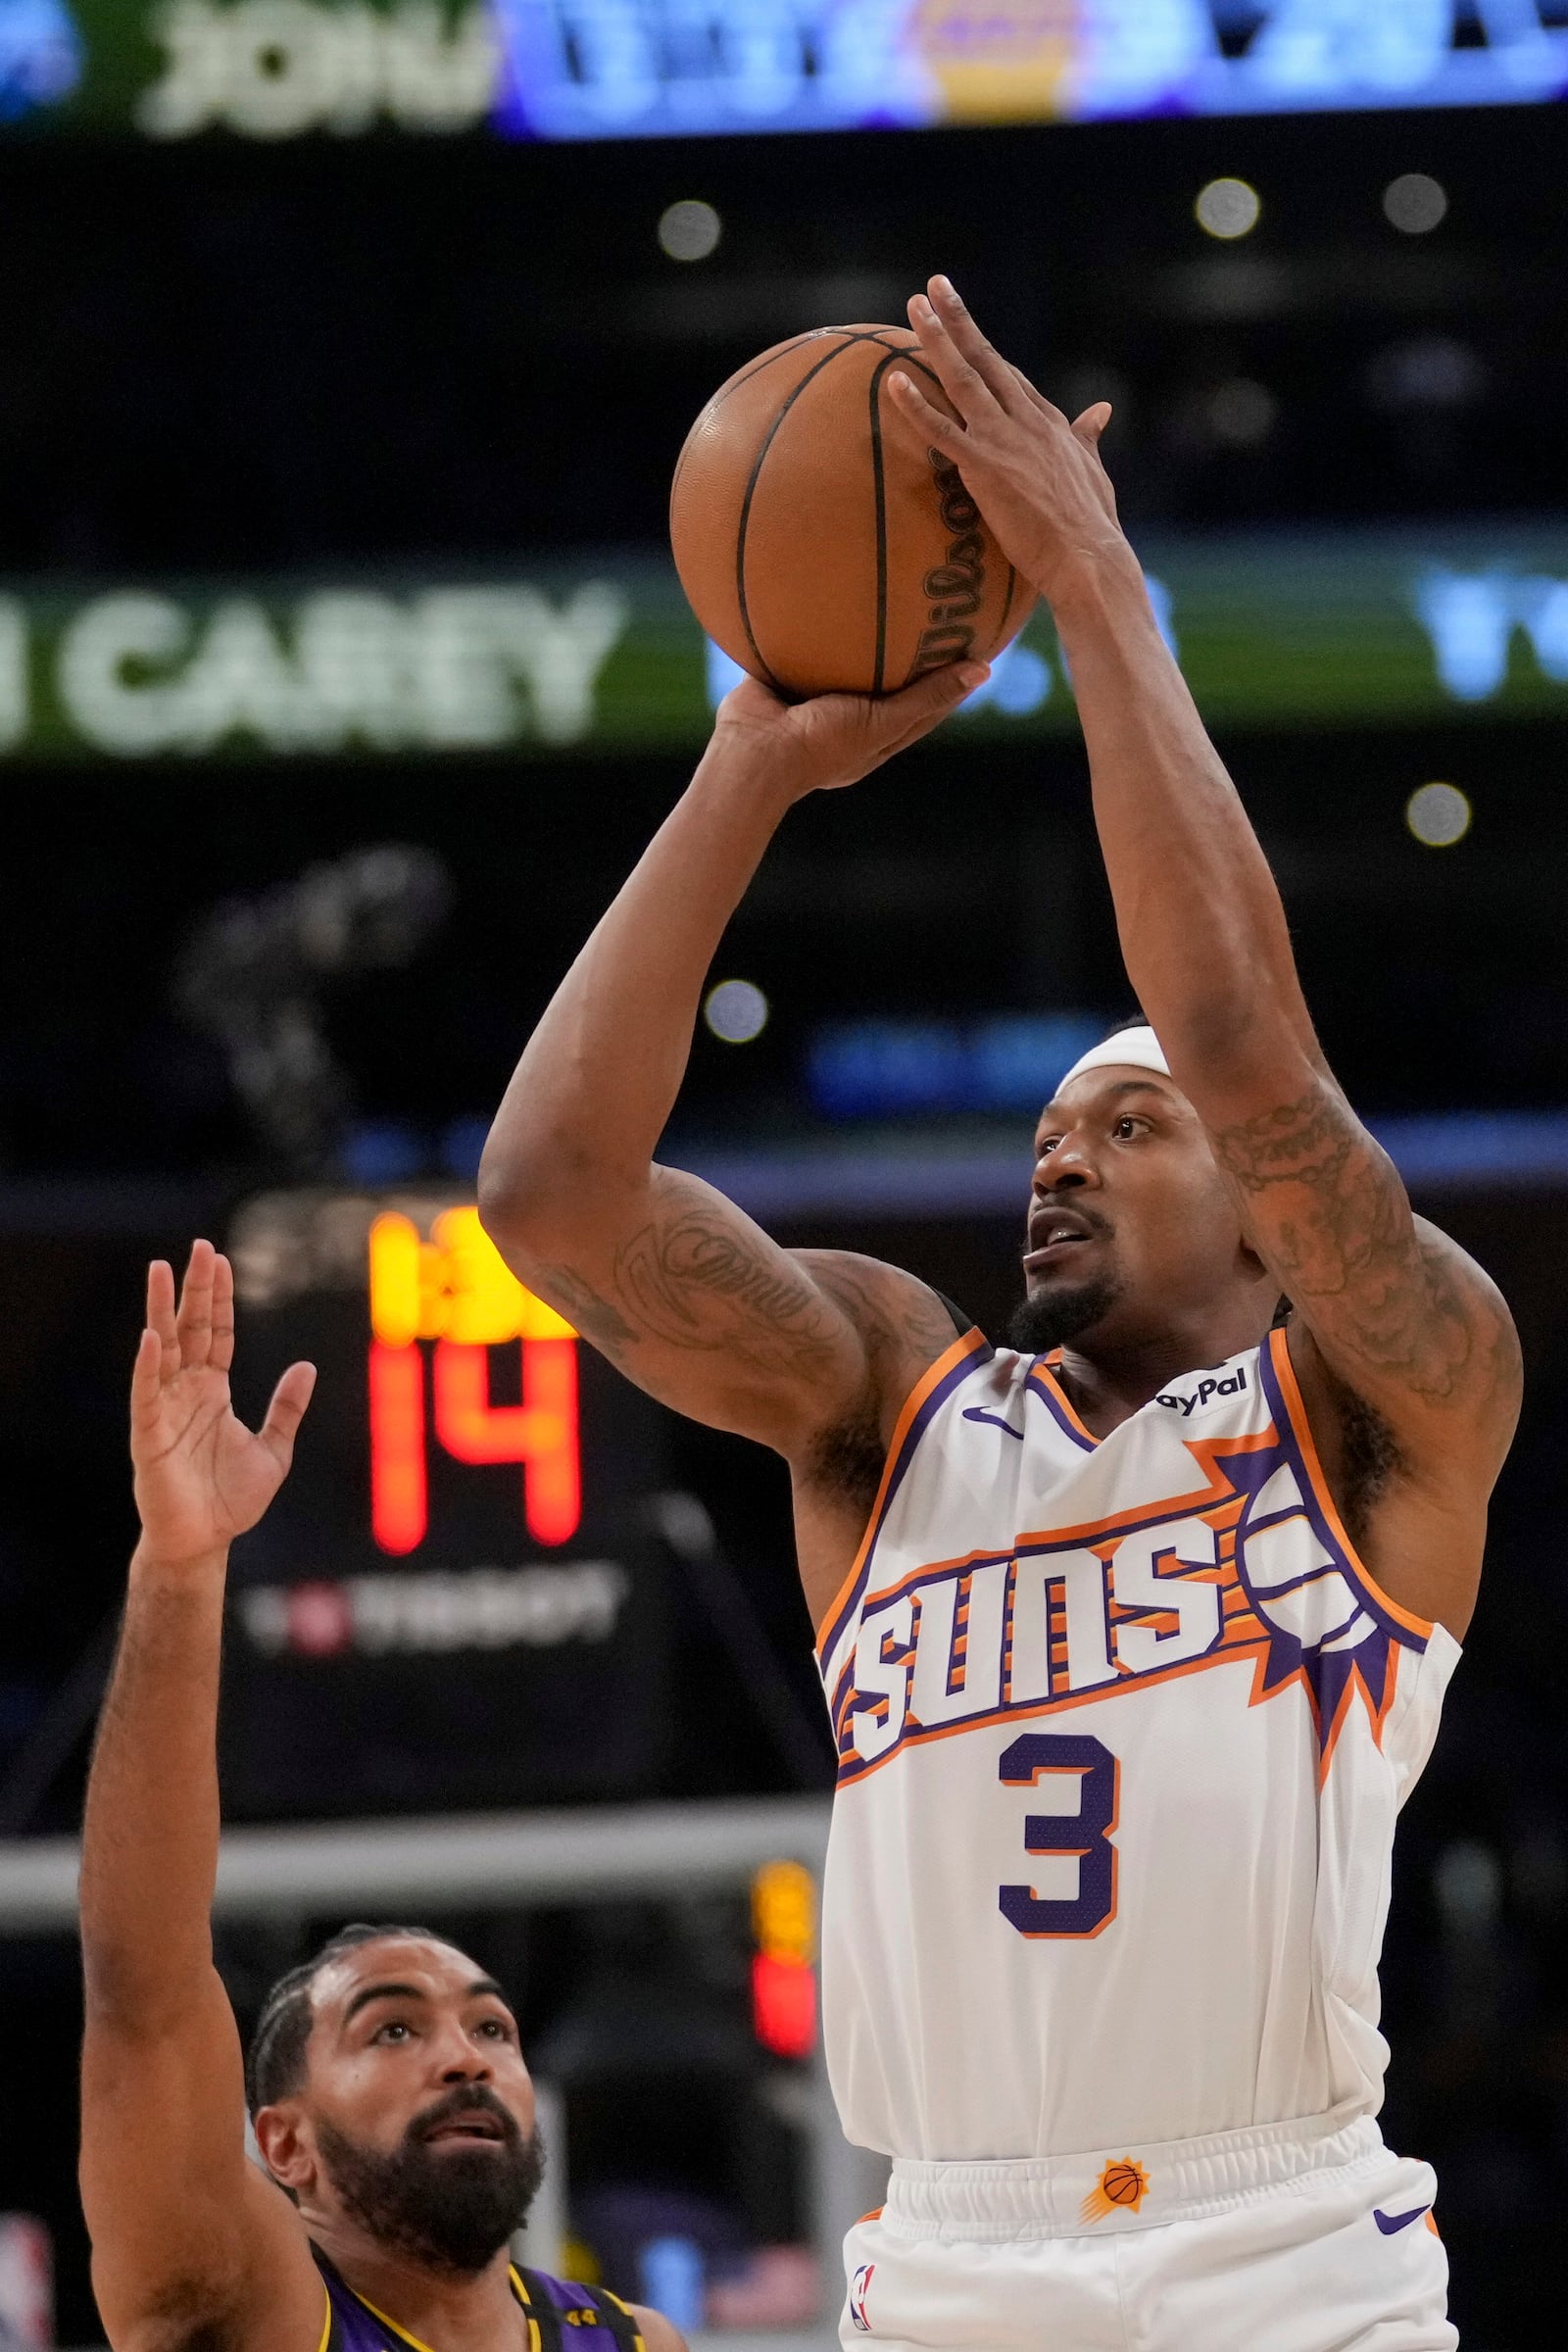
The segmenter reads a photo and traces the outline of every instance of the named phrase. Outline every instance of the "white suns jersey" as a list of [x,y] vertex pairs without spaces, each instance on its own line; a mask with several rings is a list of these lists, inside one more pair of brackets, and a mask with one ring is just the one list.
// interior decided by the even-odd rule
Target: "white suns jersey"
[[904,1408],[865,1541],[823,1628],[819,1654],[840,1760],[823,1904],[824,2019],[831,2080],[849,2138],[898,2157],[928,2160],[1028,2159],[1223,2132],[1289,2119],[1376,2111],[1386,2060],[1377,1983],[1396,1814],[1429,1755],[1457,1643],[1388,1599],[1355,1557],[1320,1472],[1282,1330],[1261,1347],[1181,1379],[1098,1444],[1078,1420],[1047,1360],[994,1349],[974,1331],[932,1365]]

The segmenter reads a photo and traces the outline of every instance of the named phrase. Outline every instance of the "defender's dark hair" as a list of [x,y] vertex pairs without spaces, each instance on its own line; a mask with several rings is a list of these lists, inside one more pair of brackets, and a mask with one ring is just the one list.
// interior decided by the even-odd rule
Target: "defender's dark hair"
[[261,2108],[299,2091],[305,2080],[305,2052],[313,2021],[312,1989],[318,1971],[342,1954],[371,1941],[395,1938],[415,1938],[445,1943],[447,1939],[424,1928],[408,1925],[354,1923],[340,1930],[310,1958],[279,1977],[265,1996],[246,2054],[245,2075],[247,2105],[252,2118]]

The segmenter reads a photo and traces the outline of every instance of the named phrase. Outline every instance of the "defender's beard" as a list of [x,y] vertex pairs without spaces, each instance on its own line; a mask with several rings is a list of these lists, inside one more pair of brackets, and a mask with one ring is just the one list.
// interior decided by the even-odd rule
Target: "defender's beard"
[[503,2141],[465,2151],[434,2152],[422,2135],[441,2113],[439,2109],[415,2120],[399,2148],[387,2154],[353,2141],[322,2119],[318,2122],[317,2140],[326,2174],[344,2207],[375,2240],[432,2268],[465,2276],[476,2276],[505,2245],[521,2224],[543,2179],[544,2157],[538,2128],[525,2139],[502,2103],[480,2089],[466,2094],[460,2104],[495,2115],[503,2128]]
[[1022,1353],[1044,1354],[1070,1342],[1099,1323],[1122,1297],[1123,1285],[1114,1274],[1102,1273],[1071,1286],[1056,1284],[1025,1296],[1014,1311],[1007,1329],[1008,1344]]

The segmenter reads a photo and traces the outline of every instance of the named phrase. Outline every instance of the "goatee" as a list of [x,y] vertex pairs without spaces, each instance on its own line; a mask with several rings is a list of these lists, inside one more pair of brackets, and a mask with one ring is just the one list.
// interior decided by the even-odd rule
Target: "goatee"
[[1070,1342],[1102,1321],[1122,1296],[1122,1283],[1106,1273],[1069,1287],[1059,1284],[1041,1288],[1023,1298],[1014,1311],[1007,1329],[1008,1344],[1022,1353],[1045,1354]]
[[[435,2270],[475,2277],[509,2241],[522,2222],[544,2176],[544,2155],[537,2126],[526,2139],[498,2098],[480,2086],[451,2096],[413,2121],[399,2148],[387,2153],[356,2143],[322,2119],[318,2122],[317,2141],[327,2177],[347,2212],[378,2242]],[[495,2117],[502,2131],[502,2141],[476,2144],[471,2151],[432,2150],[425,2135],[447,2116],[479,2110]]]

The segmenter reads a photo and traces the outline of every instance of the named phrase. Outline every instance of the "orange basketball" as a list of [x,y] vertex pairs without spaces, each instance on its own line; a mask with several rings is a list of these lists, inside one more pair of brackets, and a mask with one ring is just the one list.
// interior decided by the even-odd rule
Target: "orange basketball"
[[896,690],[926,669],[968,658],[990,660],[1017,634],[1036,599],[1004,557],[953,465],[922,443],[887,397],[887,376],[902,365],[934,407],[955,414],[908,329],[854,324],[820,329],[774,346],[733,375],[709,402],[686,439],[672,484],[670,523],[674,559],[686,595],[706,632],[740,665],[793,699],[840,689],[879,695]]
[[1106,2164],[1100,2185],[1103,2196],[1113,2205],[1137,2207],[1146,2186],[1146,2179],[1138,2165],[1125,2162],[1120,2164]]

